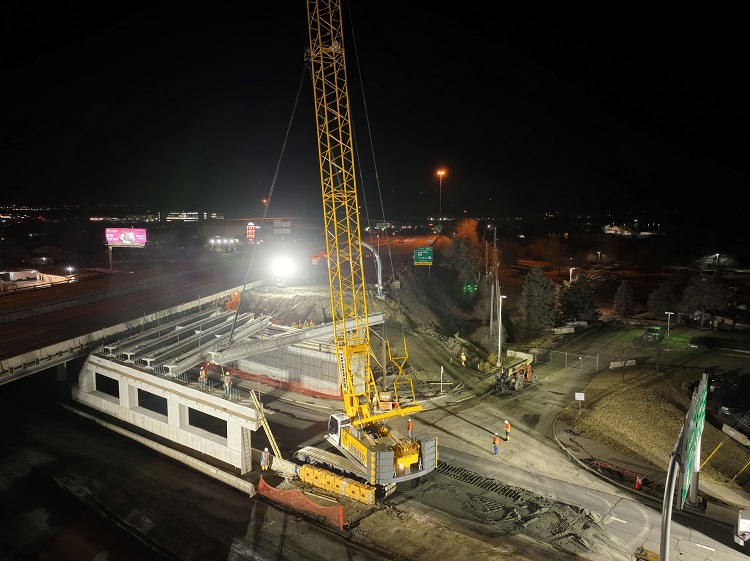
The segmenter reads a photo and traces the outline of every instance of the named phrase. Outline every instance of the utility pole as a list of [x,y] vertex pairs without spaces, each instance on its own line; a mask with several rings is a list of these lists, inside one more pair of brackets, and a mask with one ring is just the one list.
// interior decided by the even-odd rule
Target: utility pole
[[494,226],[493,253],[493,283],[491,289],[490,317],[490,336],[493,332],[493,317],[495,298],[495,286],[497,282],[497,237],[496,226]]

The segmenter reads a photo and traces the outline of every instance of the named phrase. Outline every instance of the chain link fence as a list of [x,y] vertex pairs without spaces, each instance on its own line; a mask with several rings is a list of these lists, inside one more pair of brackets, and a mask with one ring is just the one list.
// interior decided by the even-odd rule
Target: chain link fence
[[590,356],[567,352],[544,349],[536,349],[535,356],[535,362],[538,364],[545,364],[562,367],[597,372],[599,371],[599,356]]

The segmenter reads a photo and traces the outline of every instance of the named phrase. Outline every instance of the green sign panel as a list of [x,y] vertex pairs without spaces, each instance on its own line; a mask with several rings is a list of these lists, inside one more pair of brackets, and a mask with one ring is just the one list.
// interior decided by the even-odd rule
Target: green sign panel
[[679,500],[679,509],[683,508],[687,497],[688,491],[693,480],[693,475],[700,460],[697,456],[705,421],[705,411],[707,395],[707,377],[704,373],[699,386],[695,391],[687,414],[683,431],[683,438],[681,456],[680,476],[681,484]]
[[433,247],[420,247],[414,251],[414,265],[432,265],[433,261]]
[[391,227],[391,224],[389,223],[376,223],[376,228],[380,229],[378,230],[383,230],[387,229]]

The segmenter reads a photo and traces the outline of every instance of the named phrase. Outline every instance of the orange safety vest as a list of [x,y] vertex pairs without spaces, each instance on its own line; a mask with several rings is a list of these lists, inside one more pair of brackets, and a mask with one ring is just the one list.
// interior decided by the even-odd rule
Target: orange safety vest
[[504,429],[506,433],[510,432],[511,428],[511,427],[510,423],[506,422],[505,424],[504,422]]

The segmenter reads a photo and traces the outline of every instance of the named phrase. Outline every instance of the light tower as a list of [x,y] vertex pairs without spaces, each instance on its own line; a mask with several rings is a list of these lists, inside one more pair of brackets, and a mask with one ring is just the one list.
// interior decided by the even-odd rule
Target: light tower
[[442,169],[437,171],[437,174],[439,178],[439,217],[442,216],[442,179],[446,172]]

